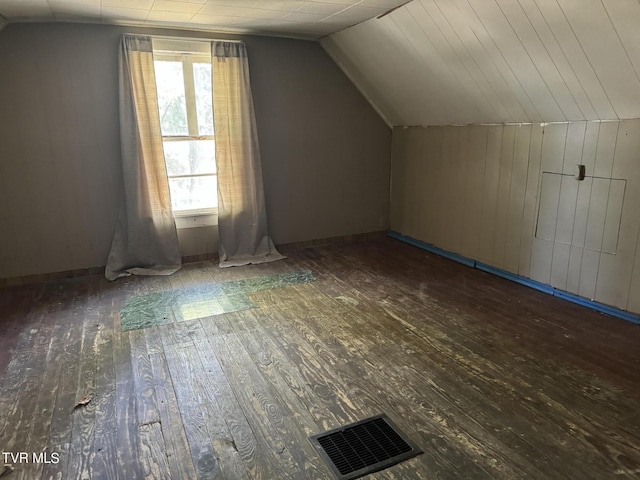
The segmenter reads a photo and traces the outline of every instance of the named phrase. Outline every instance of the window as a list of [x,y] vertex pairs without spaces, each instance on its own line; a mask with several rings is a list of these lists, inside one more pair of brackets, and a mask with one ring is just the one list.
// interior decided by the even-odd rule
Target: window
[[217,183],[212,103],[211,56],[196,52],[174,51],[163,49],[154,49],[155,70],[159,111],[165,158],[171,195],[173,212],[175,217],[217,213]]

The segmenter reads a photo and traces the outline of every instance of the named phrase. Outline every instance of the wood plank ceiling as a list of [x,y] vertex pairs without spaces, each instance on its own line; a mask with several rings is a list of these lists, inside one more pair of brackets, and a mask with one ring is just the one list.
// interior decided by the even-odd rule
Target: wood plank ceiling
[[414,0],[380,19],[373,19],[324,38],[321,43],[390,124],[394,126],[629,119],[640,117],[640,0]]

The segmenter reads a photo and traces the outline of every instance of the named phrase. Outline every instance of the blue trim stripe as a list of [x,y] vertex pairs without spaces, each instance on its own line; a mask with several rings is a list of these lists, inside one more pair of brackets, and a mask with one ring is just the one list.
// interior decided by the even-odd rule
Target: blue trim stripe
[[495,267],[478,262],[476,262],[475,268],[501,277],[545,293],[552,295],[554,294],[554,288],[550,285],[539,282]]
[[635,324],[640,324],[640,315],[616,308],[602,303],[587,299],[571,293],[557,289],[549,285],[494,267],[440,248],[412,238],[394,231],[389,231],[388,236],[430,252],[468,266],[509,280],[528,287],[559,298],[600,312],[612,316],[617,317]]
[[389,231],[388,235],[399,240],[435,254],[465,265],[471,267],[475,267],[475,260],[441,249],[433,245],[424,243],[420,241],[393,231]]
[[571,293],[555,289],[554,290],[554,296],[573,303],[593,309],[611,316],[617,317],[635,324],[640,324],[640,315],[635,314],[624,310],[581,297]]

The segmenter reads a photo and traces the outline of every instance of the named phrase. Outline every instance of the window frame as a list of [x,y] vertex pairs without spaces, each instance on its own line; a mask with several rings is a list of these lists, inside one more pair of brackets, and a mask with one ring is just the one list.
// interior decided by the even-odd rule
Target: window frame
[[[211,56],[205,54],[202,50],[206,43],[200,42],[193,51],[187,48],[183,48],[179,41],[175,49],[170,45],[157,48],[154,42],[154,63],[165,61],[182,63],[183,82],[185,95],[185,104],[188,135],[162,135],[163,150],[165,142],[197,141],[208,140],[215,141],[215,135],[203,135],[199,134],[198,114],[197,107],[194,74],[194,64],[201,63],[211,63]],[[214,207],[194,209],[176,210],[172,209],[172,213],[178,228],[213,225],[217,225],[218,208]],[[174,178],[184,178],[215,177],[217,186],[217,168],[215,173],[180,175],[171,175],[167,172],[168,181]],[[189,42],[193,48],[195,42]]]

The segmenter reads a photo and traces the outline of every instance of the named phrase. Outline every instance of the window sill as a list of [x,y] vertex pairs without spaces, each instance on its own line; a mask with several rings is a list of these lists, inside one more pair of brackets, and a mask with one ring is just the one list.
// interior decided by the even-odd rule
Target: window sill
[[218,213],[193,213],[191,214],[178,214],[174,215],[176,226],[177,229],[196,228],[200,227],[217,226],[218,224]]

